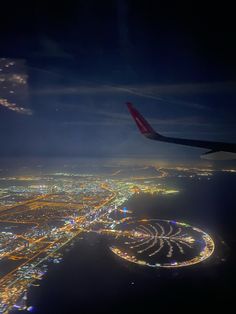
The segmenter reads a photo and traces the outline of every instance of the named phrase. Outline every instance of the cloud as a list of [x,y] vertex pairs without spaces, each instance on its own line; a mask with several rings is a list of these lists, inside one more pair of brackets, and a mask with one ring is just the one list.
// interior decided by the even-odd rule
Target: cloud
[[145,85],[140,87],[141,91],[147,93],[151,93],[149,94],[155,93],[163,95],[179,95],[202,94],[206,94],[222,92],[230,92],[235,91],[236,87],[236,81],[224,81],[222,82],[213,82],[193,83],[171,84],[149,85]]
[[[169,136],[196,138],[196,130],[200,137],[206,136],[213,137],[217,134],[223,136],[221,135],[229,136],[231,133],[231,131],[225,129],[225,123],[221,121],[214,121],[214,123],[210,122],[206,117],[202,116],[189,116],[173,118],[147,118],[149,122],[157,132],[159,132],[164,135]],[[128,113],[124,113],[116,112],[98,108],[88,109],[87,113],[91,111],[91,115],[87,115],[85,119],[73,120],[68,121],[64,121],[60,124],[64,127],[96,127],[105,128],[107,127],[109,131],[111,128],[128,130],[127,127],[133,128],[134,133],[136,130],[134,122]],[[228,128],[230,126],[227,124]]]
[[[129,114],[113,112],[105,111],[98,108],[93,111],[93,119],[85,120],[69,121],[65,121],[62,123],[64,126],[75,125],[85,125],[90,126],[94,125],[107,126],[126,126],[133,125],[134,123]],[[204,121],[199,117],[195,116],[190,116],[188,117],[183,117],[171,119],[162,119],[148,118],[148,121],[154,126],[173,126],[178,125],[193,126],[208,126],[208,123]],[[95,116],[100,116],[99,119]]]
[[38,51],[34,53],[34,55],[40,57],[53,58],[58,57],[56,58],[69,59],[73,59],[73,56],[65,51],[58,42],[55,41],[47,37],[44,37],[40,39],[41,49]]
[[60,86],[36,90],[33,91],[33,94],[38,95],[75,95],[79,96],[92,95],[104,95],[108,94],[121,95],[125,95],[130,94],[135,96],[158,101],[166,104],[175,105],[201,110],[209,110],[209,108],[201,104],[180,99],[186,96],[191,96],[195,94],[207,94],[223,92],[234,92],[236,89],[236,81],[228,81],[224,82],[214,82],[196,83],[174,84],[168,84],[162,85],[158,84],[154,85],[147,84],[139,85],[123,85],[101,84],[83,84],[71,86]]

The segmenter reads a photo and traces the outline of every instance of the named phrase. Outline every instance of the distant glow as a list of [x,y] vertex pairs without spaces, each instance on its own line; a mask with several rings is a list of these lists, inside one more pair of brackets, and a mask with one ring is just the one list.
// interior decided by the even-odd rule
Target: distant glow
[[27,76],[22,74],[12,74],[9,78],[8,77],[9,81],[17,84],[21,84],[23,85],[27,84]]
[[18,308],[19,310],[20,306],[16,304],[12,307],[17,308]]
[[27,311],[32,312],[34,311],[34,307],[33,306],[29,306],[27,309]]

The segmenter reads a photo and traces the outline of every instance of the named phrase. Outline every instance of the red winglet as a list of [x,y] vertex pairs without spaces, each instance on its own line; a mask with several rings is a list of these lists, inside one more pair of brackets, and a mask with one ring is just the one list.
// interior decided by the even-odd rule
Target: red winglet
[[145,135],[150,134],[154,134],[156,133],[150,125],[140,113],[133,107],[132,103],[128,102],[126,103],[129,111],[136,123],[141,133]]

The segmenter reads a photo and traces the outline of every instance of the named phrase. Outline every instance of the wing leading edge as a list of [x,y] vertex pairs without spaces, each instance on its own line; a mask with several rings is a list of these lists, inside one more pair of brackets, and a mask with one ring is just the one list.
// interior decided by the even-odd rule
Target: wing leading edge
[[163,142],[178,144],[188,146],[209,149],[210,151],[204,154],[202,157],[208,159],[212,158],[208,158],[210,154],[214,154],[220,152],[225,152],[230,153],[226,159],[236,159],[236,144],[231,143],[219,142],[196,140],[187,139],[163,136],[156,132],[146,120],[130,102],[127,102],[128,109],[141,133],[147,138]]

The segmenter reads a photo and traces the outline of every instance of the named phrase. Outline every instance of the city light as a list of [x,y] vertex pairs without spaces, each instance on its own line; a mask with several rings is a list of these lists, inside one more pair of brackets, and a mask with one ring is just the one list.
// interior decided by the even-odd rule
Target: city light
[[[214,251],[214,243],[210,236],[198,228],[192,227],[185,223],[167,220],[151,220],[147,217],[139,220],[134,219],[135,213],[126,206],[126,202],[132,197],[141,193],[160,195],[170,198],[179,193],[176,188],[164,186],[161,180],[172,174],[173,170],[162,169],[162,175],[155,178],[151,177],[135,178],[116,178],[114,174],[107,178],[88,174],[79,175],[75,173],[55,173],[38,176],[13,176],[0,178],[0,262],[11,261],[11,267],[0,276],[0,313],[8,313],[11,308],[25,309],[32,312],[32,308],[26,305],[28,286],[37,285],[47,271],[49,262],[56,264],[60,263],[63,257],[62,249],[83,233],[91,232],[107,236],[111,244],[110,248],[115,254],[128,261],[144,266],[173,268],[192,265],[203,261],[211,256]],[[176,170],[177,177],[180,170]],[[188,172],[190,177],[193,172]]]

